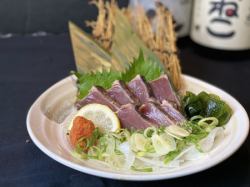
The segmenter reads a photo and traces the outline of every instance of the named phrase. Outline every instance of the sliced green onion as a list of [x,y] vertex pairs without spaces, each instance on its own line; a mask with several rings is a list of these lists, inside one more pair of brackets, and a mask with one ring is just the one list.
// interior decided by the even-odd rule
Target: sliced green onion
[[111,135],[119,140],[122,138],[120,134],[115,133],[111,133]]
[[102,160],[103,158],[102,152],[100,148],[96,146],[92,146],[92,148],[91,146],[88,152],[88,157],[95,159]]
[[115,137],[117,139],[122,142],[127,141],[130,137],[130,132],[126,129],[120,129],[117,131],[110,134]]
[[154,170],[150,167],[140,168],[134,167],[136,166],[131,166],[131,170],[142,172],[151,172]]
[[136,156],[141,157],[145,156],[146,152],[140,151],[141,152],[138,152],[137,151]]
[[[176,158],[187,146],[194,145],[198,151],[202,151],[199,142],[210,134],[215,127],[219,124],[218,119],[214,117],[203,118],[202,116],[195,116],[190,119],[192,120],[186,121],[180,126],[175,125],[167,127],[149,127],[143,130],[131,131],[124,129],[120,129],[115,132],[110,132],[103,134],[99,134],[97,130],[94,138],[80,138],[75,150],[72,154],[74,157],[82,159],[94,159],[103,162],[113,168],[117,169],[121,168],[126,169],[130,168],[135,171],[142,172],[152,172],[154,167],[157,166],[153,163],[157,163],[159,167],[168,167],[168,163]],[[126,149],[120,149],[122,144],[127,144]],[[84,142],[86,146],[85,150],[82,148],[81,143]],[[126,155],[130,152],[130,156]],[[129,162],[129,165],[125,164]]]
[[173,137],[172,137],[165,133],[165,134],[158,135],[156,134],[152,136],[151,141],[152,139],[152,144],[154,148],[156,153],[160,155],[164,155],[176,149],[176,143]]
[[148,153],[154,153],[155,151],[153,144],[152,146],[152,141],[148,140],[146,144],[145,145],[145,151]]
[[210,126],[214,127],[218,125],[219,123],[218,119],[214,117],[206,117],[208,118],[204,118],[199,121],[198,120],[198,125],[202,127],[206,127],[205,128],[209,126]]
[[166,156],[165,154],[164,161],[163,160],[164,164],[167,164],[180,154],[181,151],[179,150],[174,150],[176,151],[172,151],[167,154]]
[[166,133],[172,137],[178,140],[182,140],[184,139],[180,137],[174,134],[173,134],[170,132],[166,130]]
[[131,149],[136,152],[141,151],[145,151],[145,148],[147,144],[148,140],[143,134],[137,133],[133,133],[130,139],[130,141]]
[[189,136],[190,133],[186,130],[185,129],[180,127],[177,125],[171,125],[167,127],[166,126],[165,132],[172,136],[173,136],[178,139],[182,139],[181,138]]
[[87,158],[88,160],[88,155],[85,153],[84,152],[80,153],[79,153],[75,151],[74,151],[71,153],[73,157],[86,160]]
[[190,121],[198,121],[204,118],[204,117],[200,115],[197,115],[192,117],[191,116]]
[[157,133],[157,131],[156,127],[149,127],[145,129],[143,134],[144,134],[145,137],[150,138],[155,134]]

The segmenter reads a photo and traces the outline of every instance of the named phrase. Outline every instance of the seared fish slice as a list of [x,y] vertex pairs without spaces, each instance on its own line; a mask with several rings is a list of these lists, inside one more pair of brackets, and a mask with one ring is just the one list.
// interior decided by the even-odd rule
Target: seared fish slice
[[176,123],[180,123],[186,120],[184,116],[167,101],[165,100],[163,100],[161,105],[160,105],[162,110],[170,117],[170,119]]
[[143,76],[138,75],[128,83],[128,87],[131,92],[138,98],[141,104],[142,104],[149,101],[150,100],[152,100],[151,96],[152,96],[150,88],[147,84],[142,77]]
[[137,111],[136,107],[132,104],[125,104],[127,105],[123,105],[118,111],[117,114],[121,122],[122,126],[122,128],[135,129],[144,129],[153,125],[152,123],[145,118]]
[[157,79],[152,81],[149,83],[152,90],[153,94],[158,101],[161,102],[164,100],[166,100],[177,105],[177,108],[181,107],[180,106],[180,102],[178,97],[171,84],[169,79],[168,79],[167,75],[163,75]]
[[160,107],[155,104],[151,102],[149,102],[144,104],[139,108],[139,112],[145,116],[153,123],[158,125],[159,126],[163,125],[164,126],[173,125],[174,123],[160,108]]
[[136,104],[136,106],[139,102],[137,98],[128,90],[127,86],[123,81],[119,80],[118,80],[113,83],[111,88],[107,91],[110,97],[120,104],[120,105],[124,105],[129,103]]
[[94,103],[102,104],[107,106],[110,107],[111,110],[115,112],[116,111],[119,109],[120,105],[117,103],[110,97],[106,91],[106,90],[101,87],[97,86],[93,86],[90,91],[88,95],[84,98],[76,103],[76,107],[79,109],[83,106],[87,104]]

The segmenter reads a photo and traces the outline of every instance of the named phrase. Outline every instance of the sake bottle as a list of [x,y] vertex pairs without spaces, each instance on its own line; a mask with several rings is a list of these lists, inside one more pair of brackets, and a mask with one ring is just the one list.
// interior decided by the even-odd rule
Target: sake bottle
[[213,49],[224,51],[248,51],[250,56],[250,0],[194,0],[193,9],[191,28],[191,39],[196,43],[202,46]]
[[146,13],[150,19],[154,19],[155,14],[156,16],[155,10],[157,1],[158,2],[160,2],[172,13],[175,24],[175,30],[178,38],[179,37],[184,37],[189,35],[190,28],[191,12],[192,4],[192,0],[130,0],[129,6],[133,9],[135,7],[139,4],[143,7]]

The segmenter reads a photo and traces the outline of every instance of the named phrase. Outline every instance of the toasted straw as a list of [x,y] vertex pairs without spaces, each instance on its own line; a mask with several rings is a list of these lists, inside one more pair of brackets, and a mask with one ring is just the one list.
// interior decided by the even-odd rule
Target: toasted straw
[[160,3],[156,3],[156,27],[153,33],[153,28],[149,18],[147,17],[143,8],[139,4],[135,9],[135,13],[130,11],[130,14],[134,14],[134,16],[129,16],[133,19],[129,18],[134,22],[133,26],[140,37],[146,44],[158,57],[162,62],[168,70],[171,76],[172,81],[176,89],[179,90],[183,87],[183,81],[181,77],[181,68],[178,56],[177,55],[176,38],[174,30],[173,19],[171,13]]
[[[176,39],[174,28],[173,19],[171,13],[160,3],[156,1],[156,21],[155,30],[153,30],[152,22],[147,16],[143,8],[139,5],[132,11],[128,8],[123,9],[123,12],[127,17],[129,19],[135,30],[142,40],[146,43],[147,47],[151,49],[158,57],[162,62],[169,72],[171,77],[172,82],[177,90],[181,90],[183,86],[183,81],[181,77],[181,68],[179,59],[177,54]],[[110,50],[112,46],[112,37],[115,31],[115,24],[114,20],[115,14],[115,9],[119,8],[115,0],[111,0],[111,2],[106,1],[102,0],[93,0],[89,3],[96,5],[98,9],[98,16],[96,21],[87,22],[88,26],[92,27],[92,34],[96,41],[97,41],[101,44],[104,49]]]

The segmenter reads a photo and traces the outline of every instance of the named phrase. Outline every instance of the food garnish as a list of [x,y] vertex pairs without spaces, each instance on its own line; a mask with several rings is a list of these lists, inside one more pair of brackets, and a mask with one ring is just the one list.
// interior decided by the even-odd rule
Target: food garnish
[[187,92],[185,96],[183,98],[183,108],[187,116],[190,118],[194,116],[199,115],[206,117],[214,117],[218,119],[220,127],[221,126],[225,124],[229,121],[229,120],[232,114],[232,109],[222,100],[221,100],[219,96],[213,94],[209,94],[203,91],[198,94],[197,95],[191,92]]
[[130,169],[135,171],[146,172],[156,171],[162,168],[166,168],[179,167],[183,161],[191,160],[211,150],[214,144],[216,138],[223,136],[223,128],[221,127],[213,126],[208,130],[207,126],[201,126],[199,122],[202,120],[206,120],[206,118],[198,118],[201,120],[188,121],[179,126],[173,128],[163,127],[151,127],[141,130],[120,129],[114,132],[109,132],[101,133],[100,131],[91,134],[94,138],[95,142],[92,146],[88,146],[88,149],[81,149],[81,142],[78,143],[73,154],[76,158],[92,159],[97,160],[101,163],[103,163],[114,169],[125,170]]
[[[74,146],[76,146],[78,142],[81,138],[86,138],[86,139],[92,136],[92,134],[95,128],[94,124],[89,120],[88,120],[85,118],[80,116],[76,116],[73,121],[72,126],[72,128],[70,130],[69,136],[71,144]],[[84,145],[80,145],[83,146],[84,148]]]
[[[125,12],[120,10],[114,1],[104,3],[104,0],[92,1],[99,9],[98,21],[87,23],[93,28],[92,37],[70,22],[70,30],[78,71],[72,73],[77,77],[78,97],[75,105],[78,111],[68,128],[70,141],[74,150],[72,154],[77,158],[94,160],[116,170],[131,170],[135,172],[148,172],[157,171],[163,168],[172,168],[181,166],[183,162],[197,159],[208,152],[213,148],[215,140],[223,136],[223,127],[229,120],[232,114],[232,110],[228,104],[219,97],[213,94],[204,92],[197,94],[186,91],[186,95],[181,95],[184,90],[173,28],[172,16],[161,4],[157,4],[157,22],[156,31],[153,30],[149,20],[142,9],[138,8],[139,16],[132,19],[133,15],[127,8]],[[80,49],[84,49],[82,54]]]
[[[179,167],[183,162],[197,159],[213,148],[215,140],[223,136],[223,125],[228,122],[232,114],[232,110],[226,103],[217,96],[203,92],[197,95],[188,91],[181,99],[176,92],[166,74],[161,75],[157,78],[153,80],[145,78],[139,74],[134,77],[127,80],[122,80],[122,73],[119,81],[110,82],[111,88],[105,89],[102,87],[93,85],[86,96],[78,100],[76,104],[79,109],[78,116],[83,116],[92,121],[98,130],[91,137],[81,139],[75,147],[73,154],[76,158],[96,160],[114,169],[125,170],[130,170],[138,172],[150,172],[159,170],[163,168],[168,168]],[[80,73],[77,78],[81,78]],[[113,121],[107,125],[108,121]],[[97,76],[101,77],[101,73]],[[93,143],[85,143],[85,141]],[[81,147],[85,144],[85,148]],[[93,78],[96,75],[92,74]],[[147,63],[143,61],[140,63]]]
[[120,127],[120,123],[118,118],[114,112],[108,107],[104,105],[98,104],[94,103],[96,104],[90,104],[86,105],[79,110],[76,114],[72,121],[73,123],[71,123],[69,129],[71,133],[71,126],[73,129],[75,123],[77,122],[76,120],[80,118],[81,119],[82,118],[86,119],[92,123],[93,123],[95,127],[100,128],[98,129],[102,132],[113,132],[119,129]]
[[150,60],[146,60],[142,51],[140,51],[139,56],[134,59],[131,66],[124,72],[110,71],[105,71],[93,73],[86,73],[72,72],[76,75],[77,79],[77,83],[79,91],[78,98],[80,99],[84,97],[88,94],[90,89],[94,86],[101,86],[106,89],[109,89],[112,85],[112,83],[116,80],[122,80],[126,82],[128,82],[134,78],[138,74],[145,77],[144,78],[149,81],[157,78],[164,73],[164,71],[163,67],[154,62]]
[[181,77],[181,69],[178,56],[172,16],[168,10],[161,4],[157,3],[156,13],[157,19],[157,25],[155,30],[150,23],[150,20],[142,9],[138,8],[135,17],[133,12],[128,8],[120,9],[115,1],[110,2],[101,0],[93,0],[92,2],[98,9],[99,14],[96,21],[88,21],[86,24],[92,28],[92,37],[71,22],[69,24],[70,34],[77,67],[79,72],[83,73],[108,71],[111,70],[122,72],[126,70],[138,55],[140,50],[143,51],[146,61],[151,61],[163,67],[166,74],[167,72],[172,79],[174,87],[179,91],[183,86],[183,81]]

